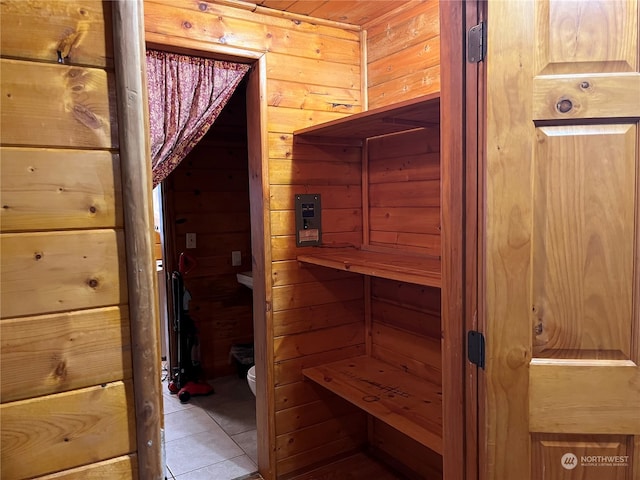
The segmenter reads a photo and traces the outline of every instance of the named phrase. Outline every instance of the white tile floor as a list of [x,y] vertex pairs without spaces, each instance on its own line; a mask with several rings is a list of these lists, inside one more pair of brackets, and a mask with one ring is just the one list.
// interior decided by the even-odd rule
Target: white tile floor
[[163,382],[167,476],[168,480],[233,480],[244,477],[257,471],[257,444],[255,410],[255,399],[245,380],[234,376],[220,378],[211,382],[216,392],[212,395],[192,398],[188,403],[182,404],[176,396],[169,393],[166,387],[167,383]]

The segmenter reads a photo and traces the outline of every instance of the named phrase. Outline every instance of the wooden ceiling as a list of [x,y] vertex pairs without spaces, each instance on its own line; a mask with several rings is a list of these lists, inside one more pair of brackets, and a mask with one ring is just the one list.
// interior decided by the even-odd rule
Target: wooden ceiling
[[407,3],[414,3],[419,0],[259,0],[255,3],[261,6],[278,10],[343,23],[361,26]]

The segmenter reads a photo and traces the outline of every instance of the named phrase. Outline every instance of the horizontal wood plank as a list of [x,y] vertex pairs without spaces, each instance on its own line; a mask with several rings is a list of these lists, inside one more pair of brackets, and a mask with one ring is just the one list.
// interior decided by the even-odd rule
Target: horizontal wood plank
[[330,480],[336,478],[336,471],[350,480],[397,480],[403,477],[394,473],[381,463],[363,453],[356,454],[327,464],[303,474],[293,477],[292,480]]
[[84,228],[122,228],[123,220],[119,156],[106,151],[94,151],[15,148],[0,148],[0,187],[2,191],[2,208],[0,212],[0,223],[2,232]]
[[270,160],[269,165],[269,177],[272,185],[290,185],[294,184],[319,185],[348,185],[359,186],[361,177],[361,165],[350,162],[329,161],[305,162],[299,163],[287,160]]
[[347,415],[333,418],[329,420],[295,431],[276,436],[276,456],[278,460],[322,446],[327,442],[327,439],[336,439],[346,437],[354,439],[364,439],[366,435],[366,420],[365,416],[361,411]]
[[273,288],[273,296],[272,300],[274,313],[281,310],[292,309],[325,304],[338,303],[363,298],[363,285],[362,278],[356,277],[329,281],[297,284],[293,285],[287,285]]
[[369,357],[363,356],[303,370],[305,376],[351,402],[369,414],[381,420],[422,444],[441,454],[443,450],[442,433],[442,392],[440,386],[431,384],[382,362]]
[[111,12],[110,2],[101,2],[76,0],[55,2],[47,1],[38,1],[8,0],[0,3],[0,41],[4,56],[51,62],[57,62],[59,50],[66,64],[87,65],[102,67],[113,67]]
[[295,196],[298,194],[320,194],[323,208],[361,208],[362,204],[362,195],[360,185],[315,185],[301,184],[299,185],[272,185],[270,189],[270,206],[272,210],[293,210],[295,207]]
[[353,249],[321,249],[316,249],[311,253],[298,255],[297,259],[302,262],[378,277],[397,280],[428,286],[440,287],[440,260],[433,258],[412,256],[408,255],[384,253]]
[[404,49],[372,61],[368,62],[368,86],[372,87],[379,84],[383,84],[396,79],[405,77],[440,64],[440,37],[436,36],[419,42]]
[[292,383],[304,381],[304,377],[302,373],[303,369],[335,361],[363,355],[365,351],[364,344],[361,344],[348,347],[339,347],[333,350],[323,352],[274,363],[274,378],[276,387]]
[[8,403],[0,405],[1,445],[2,462],[0,468],[2,478],[28,478],[92,463],[101,458],[112,458],[136,451],[134,410],[132,384],[128,382],[118,382],[42,397]]
[[440,66],[438,65],[415,73],[413,74],[376,85],[368,89],[369,105],[370,109],[388,106],[404,101],[417,95],[422,95],[439,94],[441,89],[440,82]]
[[[580,365],[573,362],[565,363],[561,360],[542,360],[548,364],[537,364],[535,359],[530,367],[529,384],[529,399],[530,431],[545,433],[583,433],[587,431],[594,434],[619,434],[640,435],[640,368],[635,364],[608,366],[608,360],[598,361],[585,360],[586,365]],[[555,365],[563,365],[562,369]]]
[[274,339],[274,360],[277,362],[294,358],[307,356],[327,352],[332,350],[338,345],[342,347],[346,347],[358,345],[364,343],[364,324],[359,322],[293,335],[287,335]]
[[[360,231],[362,228],[362,213],[361,209],[332,209],[322,206],[322,225],[323,233],[353,231]],[[271,233],[274,235],[288,235],[295,234],[296,230],[296,222],[295,211],[291,210],[271,210]]]
[[274,312],[273,318],[274,330],[274,335],[279,336],[296,334],[318,329],[327,328],[362,321],[364,317],[364,302],[360,299],[341,301],[340,302],[321,305],[316,305],[295,309],[291,309]]
[[47,233],[1,234],[0,239],[2,277],[0,281],[0,316],[4,318],[123,304],[127,303],[127,290],[125,268],[120,257],[125,250],[123,231],[119,230],[89,230]]
[[[272,236],[271,241],[272,261],[292,260],[296,259],[297,255],[306,254],[310,252],[313,248],[308,246],[296,247],[296,235],[288,235],[284,236]],[[323,245],[332,248],[338,248],[350,246],[354,247],[362,245],[362,232],[341,232],[337,233],[331,233],[323,234]]]
[[357,113],[361,111],[362,107],[360,90],[331,87],[273,79],[267,83],[267,105],[310,110],[331,111],[349,113]]
[[3,94],[0,99],[2,138],[2,145],[49,146],[79,148],[118,148],[118,140],[114,80],[112,75],[101,69],[1,59]]
[[137,454],[131,454],[84,466],[40,477],[36,480],[103,480],[107,478],[111,478],[121,480],[138,480],[138,475]]
[[355,406],[339,397],[334,395],[325,399],[277,411],[275,416],[276,434],[279,435],[296,431],[331,419],[336,416],[341,416],[361,413]]
[[0,336],[2,343],[0,354],[0,400],[6,402],[131,378],[131,343],[127,308],[110,307],[101,309],[5,320],[0,321]]
[[435,235],[440,234],[441,228],[441,212],[440,207],[373,207],[369,209],[369,218],[371,231],[378,231],[412,233]]
[[343,279],[359,276],[358,275],[326,268],[313,266],[293,260],[286,261],[277,261],[272,263],[272,278],[273,286],[280,286],[303,283]]
[[437,127],[439,123],[440,107],[439,94],[421,96],[390,106],[373,109],[347,117],[330,121],[305,128],[299,126],[293,135],[317,138],[325,137],[332,138],[357,138],[364,139],[377,136],[401,132],[424,127]]

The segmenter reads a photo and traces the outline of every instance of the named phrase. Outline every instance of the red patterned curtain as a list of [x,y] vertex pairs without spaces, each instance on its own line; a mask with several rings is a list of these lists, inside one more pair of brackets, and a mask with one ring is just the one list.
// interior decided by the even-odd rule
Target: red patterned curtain
[[247,65],[157,51],[149,50],[146,57],[149,100],[151,141],[151,155],[154,187],[167,177],[207,132],[224,107],[249,68]]

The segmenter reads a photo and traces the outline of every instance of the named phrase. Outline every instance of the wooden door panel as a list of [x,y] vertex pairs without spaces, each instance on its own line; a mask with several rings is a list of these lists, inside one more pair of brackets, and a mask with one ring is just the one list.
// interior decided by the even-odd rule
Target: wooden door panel
[[[486,236],[481,243],[484,247],[485,317],[487,344],[487,405],[486,412],[487,480],[634,480],[640,477],[640,167],[639,143],[640,95],[638,0],[521,0],[517,2],[488,1],[487,84]],[[605,457],[623,457],[623,462],[609,461]]]
[[568,433],[637,434],[640,430],[640,370],[632,361],[609,361],[587,362],[583,365],[569,364],[565,362],[552,360],[542,365],[535,362],[530,366],[529,387],[529,428],[530,432]]
[[554,357],[554,351],[573,350],[578,358],[584,358],[580,350],[620,352],[625,359],[631,355],[633,262],[634,254],[634,217],[638,199],[636,195],[636,125],[623,124],[538,128],[533,164],[534,189],[533,197],[532,294],[532,326],[534,334],[534,356]]
[[593,74],[576,75],[572,74],[551,77],[547,76],[536,77],[533,82],[533,120],[560,119],[579,119],[604,118],[612,116],[622,117],[633,117],[636,113],[636,106],[637,100],[640,96],[640,74],[634,73],[627,73],[613,77],[606,73],[597,75]]
[[631,453],[633,448],[631,436],[615,435],[556,435],[534,434],[532,438],[532,479],[539,480],[632,480],[629,466],[632,460]]
[[536,2],[535,34],[536,38],[535,69],[534,74],[629,72],[637,72],[638,18],[638,2],[634,0],[606,0],[572,1],[542,0]]

